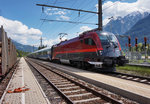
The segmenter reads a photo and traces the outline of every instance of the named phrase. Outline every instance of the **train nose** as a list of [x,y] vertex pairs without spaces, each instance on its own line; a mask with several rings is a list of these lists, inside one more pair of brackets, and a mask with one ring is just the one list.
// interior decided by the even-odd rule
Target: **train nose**
[[119,48],[111,47],[107,48],[107,46],[103,51],[99,51],[99,52],[102,56],[111,57],[119,57],[121,54],[121,50],[120,52]]

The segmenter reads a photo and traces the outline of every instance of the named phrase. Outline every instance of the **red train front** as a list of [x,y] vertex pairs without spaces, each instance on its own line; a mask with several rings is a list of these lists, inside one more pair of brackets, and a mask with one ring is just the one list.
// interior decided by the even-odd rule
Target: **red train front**
[[95,30],[91,31],[85,32],[78,37],[71,39],[67,41],[64,41],[52,47],[52,51],[51,49],[52,55],[52,60],[56,60],[61,62],[64,63],[68,63],[76,66],[85,68],[87,67],[94,66],[100,68],[109,69],[110,71],[114,71],[115,67],[116,64],[121,65],[123,65],[128,62],[125,58],[126,57],[122,56],[121,49],[120,45],[115,35],[111,33],[99,31],[100,30]]

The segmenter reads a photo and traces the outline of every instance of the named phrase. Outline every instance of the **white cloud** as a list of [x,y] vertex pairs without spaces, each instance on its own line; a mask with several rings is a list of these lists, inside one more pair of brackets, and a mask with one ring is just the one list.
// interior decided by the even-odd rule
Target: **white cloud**
[[[109,17],[113,16],[117,17],[115,16],[119,16],[123,17],[126,16],[126,15],[131,13],[134,12],[138,11],[143,12],[150,12],[150,8],[149,3],[150,5],[150,0],[137,0],[136,2],[130,3],[117,1],[115,2],[109,1],[103,4],[103,17],[105,17],[103,23],[104,25],[108,23],[109,20],[108,19]],[[97,3],[96,6],[97,7],[98,7]]]
[[86,31],[91,30],[93,29],[87,26],[81,26],[80,28],[80,32],[75,33],[70,36],[79,36],[79,34],[81,34]]
[[8,35],[8,36],[17,41],[24,44],[28,44],[28,40],[30,39],[35,40],[41,39],[40,38],[42,34],[42,32],[38,29],[30,28],[19,21],[15,20],[11,20],[3,17],[1,15],[0,18],[0,25],[3,25],[4,28]]
[[57,11],[59,12],[55,12],[54,14],[59,15],[65,15],[67,13],[63,11]]
[[70,20],[70,17],[62,15],[59,17],[62,18],[64,20]]
[[43,41],[43,44],[49,46],[51,46],[60,42],[60,40],[58,36],[56,39],[47,39]]
[[91,30],[91,28],[87,26],[82,26],[81,28],[80,26],[80,31],[83,32],[89,30]]
[[[46,39],[45,37],[45,40],[43,42],[44,45],[50,46],[60,43],[60,37],[58,37],[54,39]],[[68,40],[68,35],[65,35],[62,39],[62,41]]]
[[68,13],[64,10],[55,8],[49,8],[45,10],[45,13],[48,15],[64,15]]
[[70,17],[66,16],[69,12],[70,14],[70,12],[65,10],[54,8],[49,8],[45,10],[45,13],[48,15],[58,16],[56,18],[56,20],[70,20]]

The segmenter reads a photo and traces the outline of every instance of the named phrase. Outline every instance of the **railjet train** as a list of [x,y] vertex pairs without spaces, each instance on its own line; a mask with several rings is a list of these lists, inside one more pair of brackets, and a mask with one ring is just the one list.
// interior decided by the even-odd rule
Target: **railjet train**
[[114,34],[107,32],[100,31],[95,29],[95,30],[88,31],[81,34],[77,37],[69,40],[63,41],[58,44],[54,45],[51,47],[42,49],[34,52],[28,55],[28,57],[41,59],[53,61],[61,63],[70,64],[77,67],[82,68],[96,67],[106,71],[113,71],[115,70],[115,66],[117,65],[121,66],[128,62],[122,54],[121,49],[119,42]]

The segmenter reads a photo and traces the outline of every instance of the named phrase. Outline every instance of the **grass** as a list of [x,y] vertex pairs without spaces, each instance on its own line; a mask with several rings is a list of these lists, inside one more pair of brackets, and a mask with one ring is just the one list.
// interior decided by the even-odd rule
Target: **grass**
[[[129,62],[133,63],[144,63],[146,61],[144,60],[133,60]],[[149,58],[146,62],[150,63],[150,59]]]
[[131,74],[143,76],[150,77],[150,68],[146,67],[132,66],[127,65],[125,66],[117,66],[116,68],[118,72],[126,73]]

